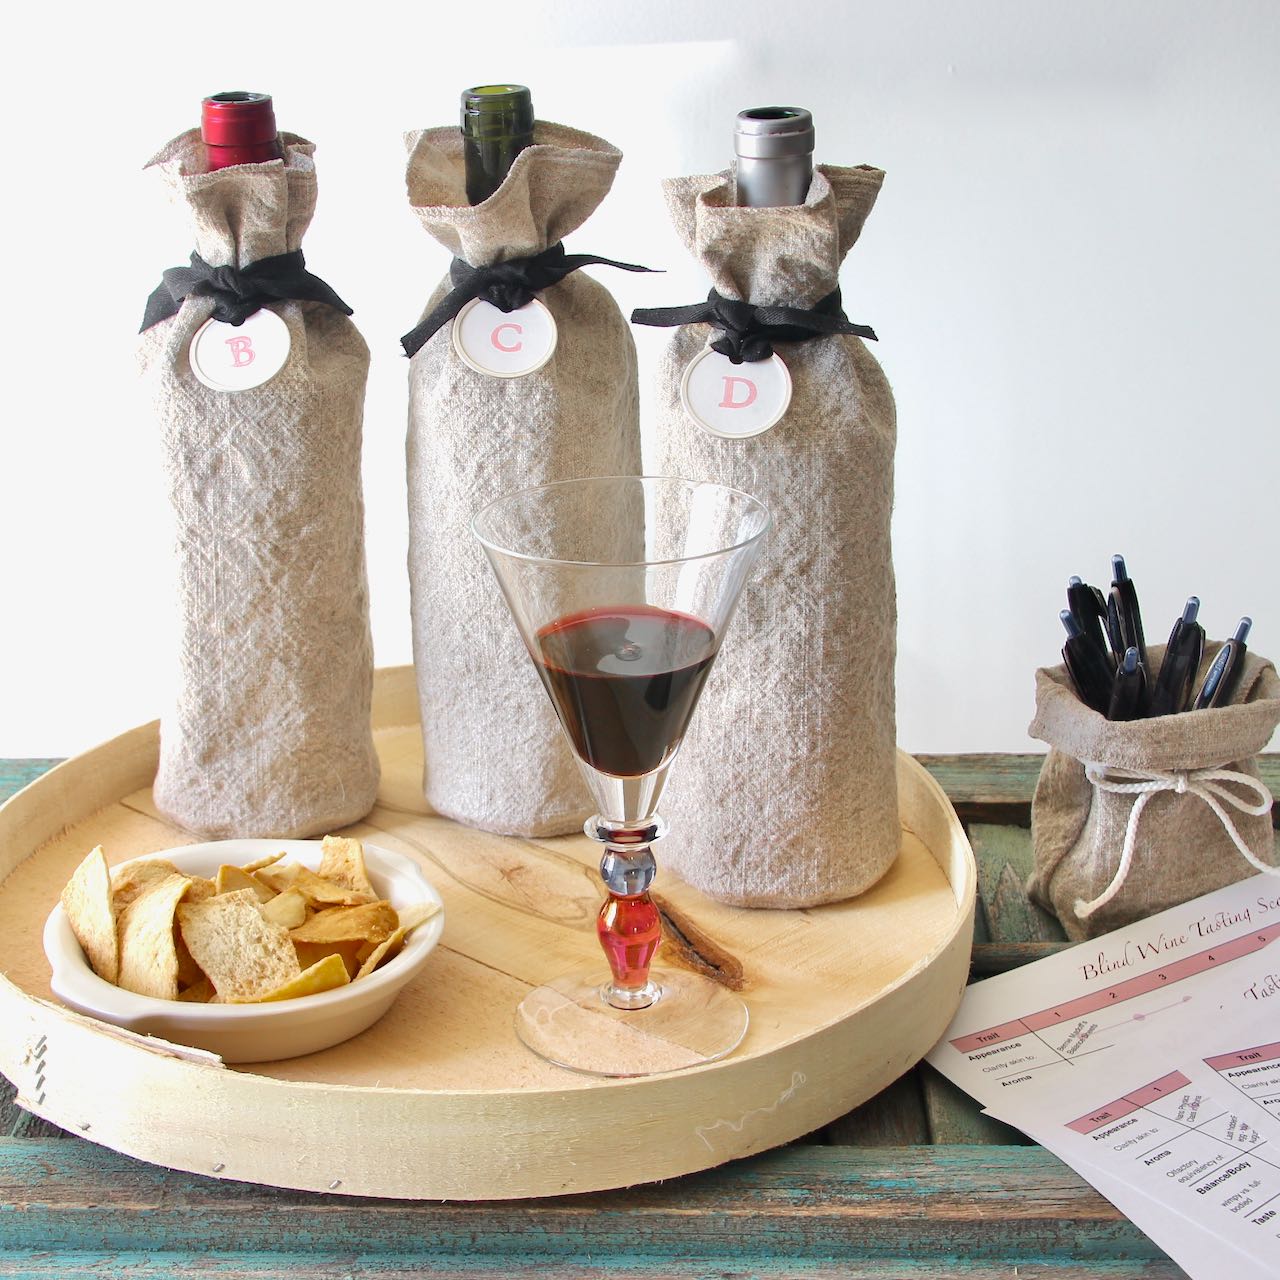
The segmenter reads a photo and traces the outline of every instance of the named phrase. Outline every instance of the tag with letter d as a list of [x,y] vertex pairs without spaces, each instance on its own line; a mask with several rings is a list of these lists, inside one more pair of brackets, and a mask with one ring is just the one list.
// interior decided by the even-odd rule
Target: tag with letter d
[[775,353],[767,360],[734,364],[725,356],[708,348],[699,354],[687,367],[682,379],[681,396],[685,411],[700,426],[715,435],[728,438],[745,438],[761,434],[781,420],[789,406],[792,392],[791,378],[784,362]]

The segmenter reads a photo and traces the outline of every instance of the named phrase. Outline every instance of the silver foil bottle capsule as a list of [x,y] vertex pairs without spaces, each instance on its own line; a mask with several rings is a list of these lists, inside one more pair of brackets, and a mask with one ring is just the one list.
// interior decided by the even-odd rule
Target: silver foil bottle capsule
[[804,204],[811,181],[815,133],[811,113],[804,108],[768,106],[743,110],[736,116],[735,136],[737,203],[741,206],[771,207]]

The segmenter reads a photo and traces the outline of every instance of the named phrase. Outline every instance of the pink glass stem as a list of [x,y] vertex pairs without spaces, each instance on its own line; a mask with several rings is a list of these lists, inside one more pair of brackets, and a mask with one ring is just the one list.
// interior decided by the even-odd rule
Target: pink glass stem
[[629,993],[635,999],[650,990],[649,979],[650,966],[661,939],[661,923],[659,913],[648,892],[632,896],[623,896],[610,893],[603,904],[597,919],[597,933],[612,971],[614,991],[625,999]]

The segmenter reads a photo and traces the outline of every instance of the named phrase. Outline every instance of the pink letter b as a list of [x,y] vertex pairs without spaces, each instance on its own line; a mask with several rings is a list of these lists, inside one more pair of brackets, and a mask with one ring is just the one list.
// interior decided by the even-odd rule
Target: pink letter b
[[247,335],[237,335],[225,340],[231,351],[233,366],[237,368],[243,367],[252,363],[257,356],[252,347],[252,339]]

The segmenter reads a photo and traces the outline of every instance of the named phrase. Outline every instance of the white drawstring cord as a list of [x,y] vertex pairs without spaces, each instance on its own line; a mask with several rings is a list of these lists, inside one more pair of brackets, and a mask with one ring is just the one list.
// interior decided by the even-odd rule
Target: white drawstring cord
[[[1085,763],[1086,778],[1100,791],[1137,795],[1128,821],[1120,863],[1108,887],[1091,902],[1075,901],[1077,918],[1085,919],[1112,900],[1123,886],[1133,860],[1138,828],[1144,809],[1153,796],[1165,791],[1196,796],[1211,808],[1243,857],[1258,871],[1280,876],[1280,867],[1265,864],[1248,848],[1223,805],[1224,801],[1243,813],[1253,816],[1262,816],[1271,810],[1274,800],[1268,788],[1257,778],[1232,770],[1212,768],[1165,772],[1157,771],[1136,771]],[[1256,806],[1228,789],[1221,783],[1233,783],[1253,791],[1259,797]]]

